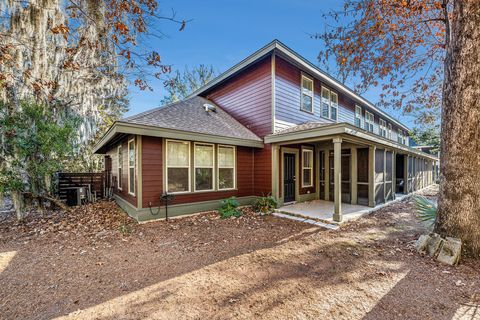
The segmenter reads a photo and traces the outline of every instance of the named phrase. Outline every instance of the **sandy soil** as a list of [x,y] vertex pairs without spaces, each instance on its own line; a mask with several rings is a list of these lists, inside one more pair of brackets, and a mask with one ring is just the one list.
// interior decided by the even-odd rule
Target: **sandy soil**
[[[465,260],[457,267],[444,266],[415,252],[412,242],[426,229],[414,219],[412,205],[408,200],[393,205],[355,222],[344,225],[340,231],[329,231],[304,224],[268,216],[261,217],[250,214],[238,219],[221,220],[213,213],[178,220],[137,225],[117,211],[112,203],[104,203],[91,210],[83,210],[81,227],[71,228],[50,216],[39,225],[35,216],[21,227],[8,219],[0,220],[0,319],[49,319],[54,318],[77,319],[252,319],[480,319],[480,269],[477,261]],[[108,213],[109,219],[90,218],[96,223],[89,223],[88,215]]]

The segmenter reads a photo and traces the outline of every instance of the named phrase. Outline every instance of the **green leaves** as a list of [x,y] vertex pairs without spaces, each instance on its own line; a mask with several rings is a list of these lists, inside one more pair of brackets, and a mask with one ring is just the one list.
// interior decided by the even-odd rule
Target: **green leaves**
[[218,211],[221,217],[221,218],[240,217],[241,215],[241,211],[236,208],[240,205],[234,196],[231,197],[221,201],[221,205]]
[[272,212],[277,206],[278,205],[276,200],[273,196],[269,195],[265,196],[265,195],[261,197],[257,197],[257,198],[253,206],[253,207],[256,212],[260,212],[262,214],[267,214]]
[[2,184],[1,192],[16,191],[29,191],[35,193],[48,193],[45,178],[62,169],[66,160],[73,156],[77,143],[77,128],[80,120],[75,116],[69,115],[59,115],[57,110],[42,104],[26,101],[22,101],[15,112],[9,112],[8,106],[2,105],[0,110],[0,137],[4,137],[2,144],[2,152],[3,164],[0,168],[0,180]]
[[422,196],[416,196],[413,198],[418,218],[423,222],[427,222],[428,226],[433,226],[437,217],[437,205],[433,202]]

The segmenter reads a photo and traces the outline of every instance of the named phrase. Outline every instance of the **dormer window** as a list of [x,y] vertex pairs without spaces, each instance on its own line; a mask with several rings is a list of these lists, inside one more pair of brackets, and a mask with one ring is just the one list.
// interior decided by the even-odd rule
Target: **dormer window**
[[330,90],[324,87],[322,87],[321,96],[322,94],[322,108],[321,113],[322,117],[337,121],[338,109],[338,95]]
[[307,77],[303,75],[302,74],[301,80],[302,84],[301,101],[301,110],[311,113],[313,113],[313,99],[314,95],[313,86],[313,79]]
[[367,111],[365,111],[365,130],[366,130],[373,133],[374,129],[374,115],[371,113]]
[[362,128],[362,108],[360,106],[356,105],[355,108],[355,126]]
[[385,137],[387,136],[387,128],[386,121],[382,119],[380,119],[379,122],[379,132],[380,136]]

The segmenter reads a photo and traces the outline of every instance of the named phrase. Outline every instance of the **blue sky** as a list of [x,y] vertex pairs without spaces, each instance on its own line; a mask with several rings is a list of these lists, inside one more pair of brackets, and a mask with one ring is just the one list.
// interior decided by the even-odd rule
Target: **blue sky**
[[[175,10],[179,19],[192,19],[184,31],[178,33],[178,26],[167,22],[157,27],[167,36],[162,39],[151,39],[150,46],[161,54],[163,63],[170,64],[176,69],[182,69],[186,66],[190,67],[200,64],[212,65],[217,71],[222,72],[274,39],[278,39],[318,66],[317,55],[321,48],[321,41],[309,38],[312,33],[324,31],[324,20],[321,15],[332,8],[340,9],[342,1],[326,0],[306,0],[302,1],[286,0],[223,0],[187,0],[159,0],[160,7],[165,15],[170,14],[171,8]],[[130,110],[127,115],[134,114],[158,106],[165,92],[161,81],[151,82],[154,92],[142,91],[132,86],[130,92]],[[402,115],[397,110],[390,113],[411,127],[411,119]],[[371,101],[376,103],[378,93],[375,89],[363,95]]]

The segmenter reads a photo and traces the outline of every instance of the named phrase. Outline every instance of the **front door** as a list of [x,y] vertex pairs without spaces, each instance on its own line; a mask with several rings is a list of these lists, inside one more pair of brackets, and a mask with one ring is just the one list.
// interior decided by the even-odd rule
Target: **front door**
[[284,170],[283,174],[284,186],[284,203],[295,201],[295,155],[286,153],[284,155]]

